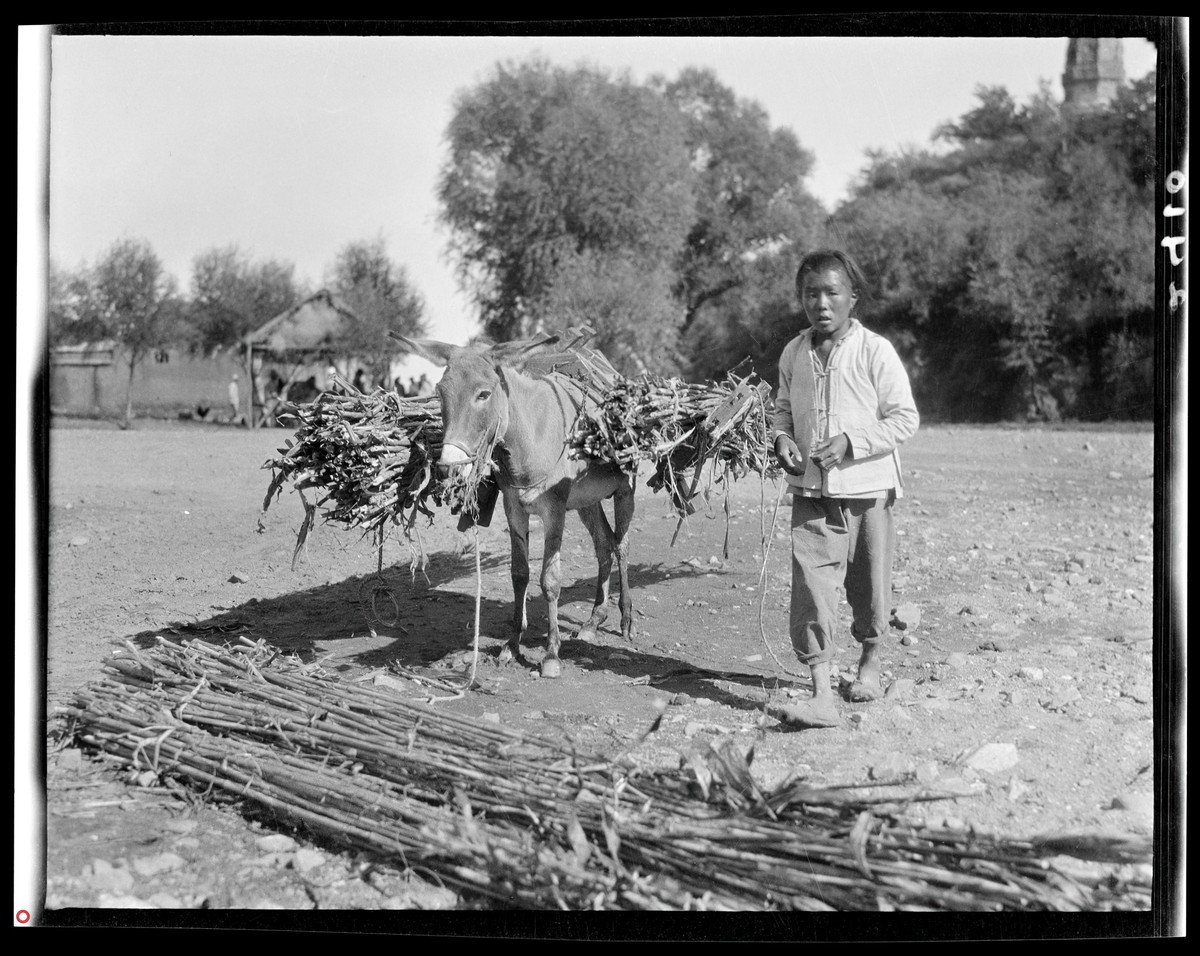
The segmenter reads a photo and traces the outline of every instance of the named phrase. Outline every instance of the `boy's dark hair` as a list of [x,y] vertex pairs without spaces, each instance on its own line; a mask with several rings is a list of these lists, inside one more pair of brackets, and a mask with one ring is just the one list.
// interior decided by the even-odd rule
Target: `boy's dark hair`
[[795,287],[798,295],[802,290],[803,280],[805,273],[824,271],[830,269],[838,269],[844,272],[849,280],[852,291],[858,295],[860,302],[869,296],[869,287],[862,269],[850,254],[838,249],[819,249],[805,255],[798,266],[795,278]]

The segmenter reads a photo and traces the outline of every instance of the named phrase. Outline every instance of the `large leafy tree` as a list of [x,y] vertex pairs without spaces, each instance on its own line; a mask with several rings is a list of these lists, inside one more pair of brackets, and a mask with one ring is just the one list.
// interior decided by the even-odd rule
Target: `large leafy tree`
[[684,307],[683,333],[687,333],[705,313],[706,308],[718,308],[723,296],[738,288],[741,310],[758,305],[761,296],[767,309],[775,306],[770,290],[752,290],[754,281],[763,274],[759,261],[782,254],[789,258],[796,248],[810,246],[824,219],[824,212],[802,183],[813,167],[813,154],[802,148],[792,130],[771,128],[768,115],[756,102],[740,99],[708,69],[688,68],[672,81],[656,78],[653,83],[684,118],[689,159],[696,176],[696,210],[678,266],[678,288]]
[[190,313],[196,344],[206,352],[235,346],[242,337],[291,306],[304,295],[304,290],[295,281],[293,264],[270,260],[255,262],[235,245],[206,250],[195,257],[192,270]]
[[[449,128],[450,157],[440,176],[441,220],[451,229],[451,247],[460,279],[479,307],[485,334],[500,341],[565,324],[548,310],[562,301],[563,281],[582,270],[597,278],[597,264],[604,261],[637,261],[649,276],[670,269],[682,251],[694,217],[694,174],[690,166],[682,116],[660,96],[628,79],[588,67],[564,69],[536,60],[521,65],[503,64],[483,84],[460,95]],[[682,316],[670,296],[670,283],[651,283],[657,301],[644,303],[649,313],[658,317],[676,310],[673,328]],[[571,295],[581,311],[588,311],[580,288]],[[610,282],[600,296],[609,302],[614,286]],[[599,323],[602,308],[589,317]]]
[[377,382],[386,378],[387,366],[396,349],[396,342],[387,335],[392,330],[408,336],[419,337],[425,333],[424,299],[411,283],[404,267],[389,258],[384,240],[380,239],[349,242],[341,249],[326,274],[326,286],[344,302],[356,318],[337,344],[344,352],[362,357],[372,366]]
[[802,185],[813,161],[789,130],[773,130],[761,106],[739,99],[708,70],[687,69],[675,81],[658,76],[643,85],[587,67],[565,70],[538,61],[498,67],[488,81],[460,96],[449,132],[451,153],[440,182],[443,221],[450,227],[459,276],[479,306],[486,333],[501,340],[586,321],[621,367],[704,377],[721,374],[739,361],[781,309],[777,276],[818,231],[824,213]]

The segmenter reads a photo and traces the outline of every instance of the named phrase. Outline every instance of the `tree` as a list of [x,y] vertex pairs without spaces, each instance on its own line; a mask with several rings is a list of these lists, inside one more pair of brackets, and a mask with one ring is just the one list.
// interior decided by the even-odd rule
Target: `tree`
[[423,298],[411,285],[404,267],[388,258],[384,241],[380,238],[372,241],[353,241],[343,247],[327,274],[326,286],[345,302],[355,317],[353,325],[337,344],[344,352],[364,357],[373,368],[376,381],[385,380],[391,357],[396,351],[396,344],[387,334],[393,330],[407,336],[420,337],[425,331]]
[[540,315],[553,316],[556,328],[588,326],[598,333],[589,344],[603,352],[621,374],[636,376],[653,371],[659,373],[678,373],[682,367],[677,331],[679,312],[671,294],[674,276],[664,263],[650,269],[629,252],[602,252],[589,250],[566,257],[561,261],[550,286],[534,310]]
[[94,294],[99,317],[114,338],[124,347],[129,371],[124,422],[127,426],[132,418],[132,384],[136,369],[147,353],[168,343],[178,332],[182,308],[176,292],[176,280],[164,271],[162,263],[146,241],[138,239],[124,239],[118,241],[102,256],[92,272]]
[[802,183],[813,167],[813,154],[802,148],[791,129],[771,129],[767,113],[754,101],[741,100],[708,69],[688,68],[671,83],[657,77],[652,83],[684,118],[690,165],[696,173],[696,211],[678,267],[678,289],[685,307],[682,332],[686,335],[707,308],[718,308],[720,299],[732,290],[742,288],[740,307],[754,309],[760,299],[773,309],[773,294],[767,289],[748,294],[745,285],[764,272],[754,264],[764,257],[783,256],[791,261],[796,249],[810,248],[826,214]]
[[[588,67],[561,69],[536,60],[522,65],[501,65],[486,82],[459,97],[449,131],[451,154],[438,186],[443,222],[449,226],[460,280],[479,306],[487,334],[502,340],[583,320],[626,362],[641,360],[648,371],[722,375],[732,364],[728,346],[752,341],[739,335],[779,312],[779,288],[770,284],[818,234],[825,213],[802,185],[813,161],[789,129],[773,130],[760,105],[739,99],[708,70],[687,69],[672,81],[657,76],[644,85]],[[721,327],[736,302],[741,324],[724,332]]]
[[[665,100],[623,75],[616,77],[589,67],[562,70],[537,59],[524,65],[500,65],[486,82],[458,97],[448,132],[450,157],[439,179],[440,218],[452,231],[451,248],[460,280],[478,306],[486,334],[499,341],[528,336],[539,328],[559,326],[559,319],[542,311],[557,299],[549,290],[562,287],[561,271],[572,272],[611,256],[639,261],[649,275],[671,267],[684,246],[694,213],[693,180],[681,116]],[[649,312],[660,316],[676,305],[663,301],[646,304]],[[669,295],[669,286],[657,286],[657,295]]]
[[207,353],[219,348],[233,347],[246,334],[293,305],[305,293],[296,283],[293,264],[271,260],[255,263],[234,245],[206,250],[195,257],[192,271],[190,314],[196,345]]
[[85,265],[74,271],[64,270],[51,260],[48,272],[47,320],[47,335],[50,346],[87,343],[108,338],[110,333],[101,315],[90,271]]
[[1003,89],[982,89],[979,106],[937,132],[951,149],[872,155],[848,202],[839,209],[831,226],[858,255],[878,288],[872,322],[893,339],[909,366],[919,403],[932,415],[959,419],[1122,415],[1148,412],[1151,393],[1141,379],[1117,381],[1122,369],[1149,357],[1154,275],[1154,207],[1143,162],[1154,141],[1152,84],[1140,82],[1123,89],[1109,106],[1084,114],[1060,113],[1045,87],[1025,105],[1017,105]]

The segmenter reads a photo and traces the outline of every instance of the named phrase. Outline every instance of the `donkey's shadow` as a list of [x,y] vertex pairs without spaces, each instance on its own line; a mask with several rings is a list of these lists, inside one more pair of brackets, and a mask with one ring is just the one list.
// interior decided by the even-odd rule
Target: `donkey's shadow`
[[[255,599],[223,609],[208,618],[176,622],[131,636],[136,646],[149,647],[159,639],[199,640],[222,645],[242,639],[262,640],[286,654],[293,654],[306,661],[333,655],[333,670],[371,669],[396,665],[407,668],[454,667],[455,657],[472,648],[476,616],[476,590],[474,554],[434,554],[422,571],[396,564],[377,574],[360,575],[267,599]],[[607,641],[594,644],[566,638],[562,650],[564,661],[585,671],[599,671],[648,682],[669,693],[683,692],[747,711],[759,708],[763,695],[780,682],[766,674],[717,672],[621,640],[615,612],[601,630]],[[507,553],[480,554],[480,571],[488,576],[478,602],[482,653],[495,655],[510,636],[513,601],[506,574],[499,590],[495,572],[508,569]],[[570,635],[585,621],[595,588],[595,576],[585,575],[562,587],[560,621]],[[546,605],[534,587],[528,602],[528,627],[517,666],[535,666],[546,650]],[[658,584],[712,573],[685,565],[656,563],[630,566],[629,579],[637,608],[637,591]],[[746,693],[727,689],[730,684],[742,684]]]

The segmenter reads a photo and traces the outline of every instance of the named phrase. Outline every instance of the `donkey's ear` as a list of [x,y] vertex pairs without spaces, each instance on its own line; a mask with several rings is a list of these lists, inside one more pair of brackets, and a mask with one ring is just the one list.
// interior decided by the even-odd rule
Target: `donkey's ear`
[[427,339],[410,339],[395,331],[389,331],[389,336],[399,342],[409,351],[439,366],[448,366],[453,358],[461,351],[461,347],[440,341]]

